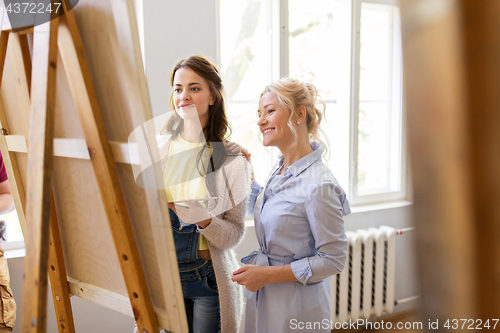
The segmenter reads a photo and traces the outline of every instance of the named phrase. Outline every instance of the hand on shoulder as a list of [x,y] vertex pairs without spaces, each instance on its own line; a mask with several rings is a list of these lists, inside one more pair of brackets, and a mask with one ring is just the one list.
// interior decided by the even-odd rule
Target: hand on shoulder
[[229,151],[230,152],[234,154],[241,153],[246,157],[249,162],[251,161],[251,153],[249,153],[247,149],[240,145],[234,142],[228,141],[225,142],[226,147]]

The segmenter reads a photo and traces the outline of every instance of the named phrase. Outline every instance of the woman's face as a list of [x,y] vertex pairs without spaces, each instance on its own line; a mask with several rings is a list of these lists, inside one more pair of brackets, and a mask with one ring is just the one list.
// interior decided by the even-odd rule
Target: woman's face
[[176,72],[174,78],[174,85],[173,100],[175,105],[175,109],[180,117],[185,120],[199,117],[202,124],[205,124],[208,119],[208,114],[209,106],[214,104],[214,99],[212,95],[208,84],[205,79],[200,76],[190,69],[181,67]]
[[293,139],[293,135],[287,123],[290,116],[290,111],[279,103],[278,99],[273,93],[268,91],[261,98],[259,103],[258,114],[259,119],[257,123],[263,136],[263,146],[276,146],[279,148],[289,146]]

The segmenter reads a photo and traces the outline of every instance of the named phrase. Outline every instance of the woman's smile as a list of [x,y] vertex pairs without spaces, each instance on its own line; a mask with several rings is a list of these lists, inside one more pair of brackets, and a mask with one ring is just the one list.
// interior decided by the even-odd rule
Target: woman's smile
[[263,130],[262,131],[263,135],[264,135],[274,130],[276,128],[267,128]]
[[293,136],[291,131],[288,126],[288,121],[290,117],[290,111],[281,105],[276,96],[270,92],[266,92],[260,99],[258,113],[259,118],[257,123],[263,136],[263,142],[264,146],[276,146],[279,148],[290,144],[291,140],[293,140]]

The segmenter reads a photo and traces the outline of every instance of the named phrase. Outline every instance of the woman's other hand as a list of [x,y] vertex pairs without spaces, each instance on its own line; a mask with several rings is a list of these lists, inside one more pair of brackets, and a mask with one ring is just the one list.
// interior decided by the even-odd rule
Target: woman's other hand
[[254,265],[250,265],[241,268],[235,271],[232,276],[232,281],[237,283],[246,287],[249,291],[254,292],[262,288],[267,284],[270,283],[269,276],[269,267]]
[[[207,210],[198,202],[194,201],[186,202],[188,207],[178,204],[168,203],[169,208],[173,210],[182,222],[190,224],[195,224],[202,229],[206,227],[210,224],[211,220],[211,216]],[[185,197],[181,199],[186,199]]]

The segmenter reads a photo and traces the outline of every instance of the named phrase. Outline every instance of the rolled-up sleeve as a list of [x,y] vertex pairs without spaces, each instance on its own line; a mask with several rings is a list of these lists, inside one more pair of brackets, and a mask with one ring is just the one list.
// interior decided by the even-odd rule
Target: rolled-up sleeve
[[345,264],[347,249],[347,238],[344,231],[343,211],[344,209],[344,192],[339,190],[335,183],[324,183],[314,188],[305,204],[304,209],[306,217],[310,225],[311,231],[314,238],[317,254],[313,256],[300,259],[291,263],[292,271],[298,281],[304,284],[310,284],[318,282],[329,276],[340,273],[343,269]]
[[250,189],[250,194],[247,207],[247,215],[251,216],[252,218],[254,215],[254,209],[256,202],[256,200],[261,191],[263,187],[257,182],[256,181],[251,184]]

